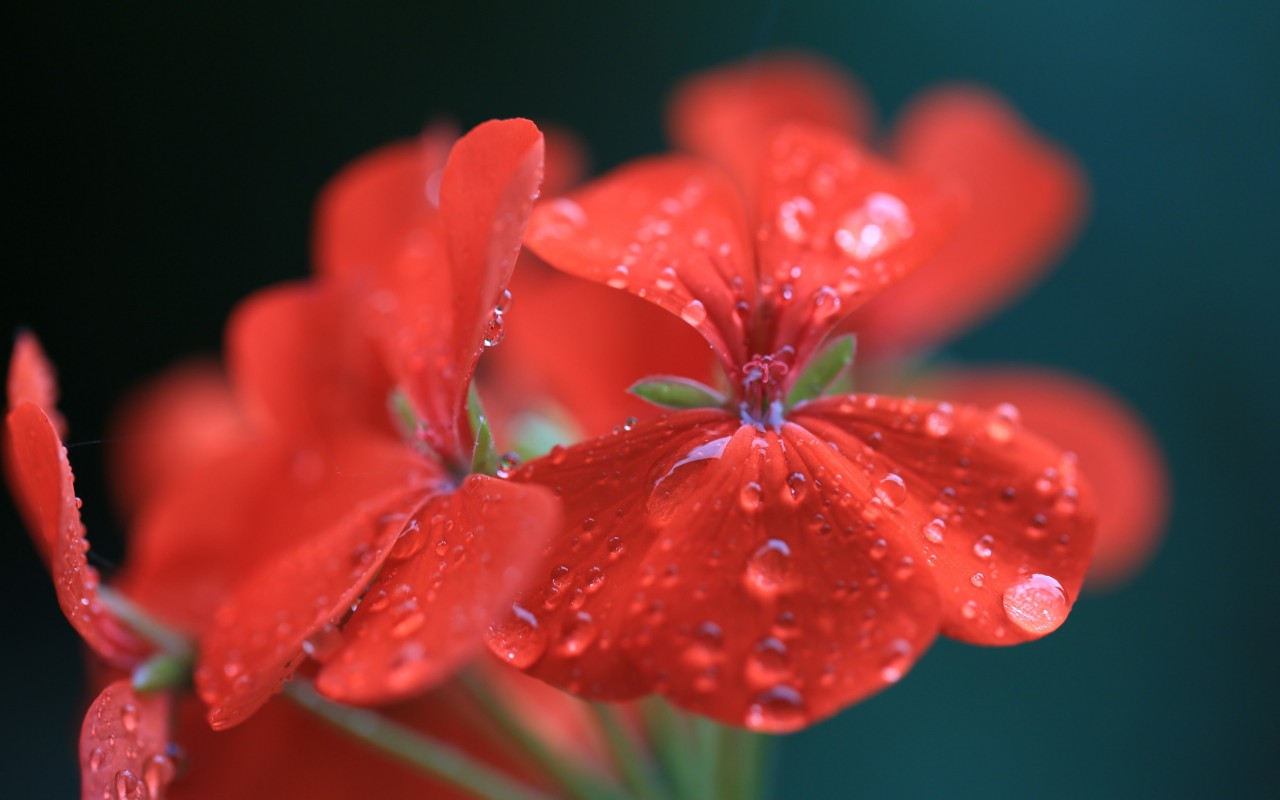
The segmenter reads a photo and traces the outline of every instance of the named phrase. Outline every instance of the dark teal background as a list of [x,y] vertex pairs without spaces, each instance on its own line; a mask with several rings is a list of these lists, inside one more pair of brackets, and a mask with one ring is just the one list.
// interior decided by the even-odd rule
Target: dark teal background
[[[1035,125],[1078,155],[1090,174],[1094,204],[1084,235],[1049,281],[946,351],[955,360],[1036,362],[1068,368],[1112,387],[1142,410],[1168,451],[1175,482],[1175,510],[1165,546],[1147,571],[1125,589],[1081,599],[1066,627],[1044,641],[1001,652],[941,642],[899,686],[781,744],[778,797],[1263,797],[1276,791],[1277,646],[1280,406],[1276,376],[1280,143],[1280,6],[1274,3],[1038,2],[703,2],[652,0],[643,3],[375,4],[211,4],[46,4],[8,13],[4,31],[6,117],[3,324],[34,327],[61,369],[75,465],[96,548],[119,557],[96,441],[113,404],[127,388],[190,350],[216,352],[223,318],[236,300],[258,286],[306,273],[310,204],[324,179],[353,156],[448,113],[467,126],[491,117],[525,115],[562,122],[582,134],[601,168],[663,146],[659,117],[665,90],[691,71],[779,46],[809,47],[856,70],[888,116],[914,93],[942,80],[979,80],[1009,97]],[[0,768],[4,797],[72,797],[81,680],[78,641],[58,612],[48,579],[6,506],[0,594],[5,610]]]

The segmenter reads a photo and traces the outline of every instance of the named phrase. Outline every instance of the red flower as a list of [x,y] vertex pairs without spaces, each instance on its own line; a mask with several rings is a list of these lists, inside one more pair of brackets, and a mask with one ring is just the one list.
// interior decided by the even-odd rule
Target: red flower
[[[1138,570],[1155,547],[1167,513],[1167,479],[1159,449],[1141,421],[1120,401],[1085,380],[1057,375],[1051,382],[1031,373],[1022,381],[1012,372],[949,373],[940,380],[909,382],[899,373],[918,369],[906,360],[942,343],[1023,292],[1042,276],[1078,227],[1084,203],[1085,180],[1068,154],[1037,136],[1014,111],[987,90],[956,85],[929,91],[909,105],[888,138],[888,148],[902,164],[962,187],[969,203],[954,234],[926,264],[851,317],[841,328],[857,332],[859,357],[873,368],[860,370],[858,385],[884,391],[910,390],[984,404],[1007,402],[1022,409],[1029,426],[1080,456],[1082,469],[1100,489],[1098,545],[1090,582],[1112,583]],[[751,150],[785,121],[806,121],[865,138],[872,115],[863,92],[835,67],[809,57],[786,56],[755,60],[710,71],[687,82],[674,96],[669,123],[673,140],[724,165],[740,176],[751,168]]]
[[625,698],[655,689],[690,710],[771,732],[800,728],[900,678],[940,630],[954,637],[985,644],[1009,644],[1043,635],[1062,623],[1083,577],[1092,543],[1092,509],[1070,459],[1002,413],[940,403],[862,395],[816,399],[811,368],[819,343],[848,315],[924,262],[942,240],[951,205],[928,185],[900,174],[832,132],[787,125],[769,139],[747,209],[737,186],[712,165],[681,157],[658,157],[626,166],[574,195],[536,208],[527,240],[538,255],[562,270],[627,290],[681,316],[710,342],[734,385],[724,407],[683,411],[541,458],[518,473],[520,480],[552,486],[561,497],[570,527],[546,552],[547,583],[525,590],[490,640],[491,649],[532,674],[593,698]]

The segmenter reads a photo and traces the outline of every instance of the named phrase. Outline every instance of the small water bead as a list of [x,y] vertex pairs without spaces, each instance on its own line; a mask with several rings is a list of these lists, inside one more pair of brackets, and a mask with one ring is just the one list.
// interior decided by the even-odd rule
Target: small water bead
[[572,656],[580,655],[593,643],[597,636],[598,630],[592,617],[589,613],[578,611],[563,627],[556,649],[561,655]]
[[882,559],[887,553],[889,548],[887,540],[883,538],[878,538],[872,542],[868,550],[870,557],[876,560]]
[[593,593],[599,590],[602,586],[606,575],[600,566],[592,566],[587,570],[586,577],[585,591],[589,593]]
[[923,534],[925,539],[934,544],[940,544],[943,542],[946,529],[946,524],[944,520],[940,518],[936,518],[923,527]]
[[898,474],[890,473],[881,479],[876,489],[876,497],[886,505],[892,508],[896,508],[907,499],[907,489],[903,480]]
[[987,422],[987,432],[989,437],[995,441],[1003,443],[1007,442],[1012,438],[1020,423],[1021,415],[1016,406],[1008,403],[1000,403],[991,413]]
[[848,297],[858,294],[862,289],[864,277],[862,272],[857,266],[850,266],[845,268],[838,284],[838,289],[841,294]]
[[509,312],[512,306],[512,302],[513,298],[510,290],[504,290],[499,297],[498,301],[493,308],[495,314],[503,315]]
[[888,658],[881,667],[880,676],[883,681],[890,684],[898,682],[909,668],[913,649],[909,641],[902,639],[895,639],[889,646]]
[[491,624],[486,632],[486,643],[497,656],[514,666],[522,669],[530,666],[542,656],[547,647],[547,634],[534,615],[518,603],[513,603],[508,616],[503,621]]
[[674,288],[677,278],[677,274],[674,268],[669,266],[661,269],[658,274],[655,280],[655,286],[662,291],[669,291]]
[[132,770],[124,769],[116,773],[114,782],[115,800],[143,800],[146,796],[146,786]]
[[175,764],[168,755],[162,753],[153,755],[145,762],[143,769],[143,780],[151,798],[159,798],[176,776],[177,769]]
[[761,640],[756,644],[747,660],[745,672],[746,679],[755,685],[770,686],[789,676],[790,669],[788,648],[780,639],[771,636]]
[[787,491],[784,497],[788,497],[796,503],[800,503],[806,496],[808,489],[808,479],[802,472],[792,472],[786,479]]
[[500,344],[505,334],[505,326],[503,314],[495,313],[490,316],[483,338],[483,345],[487,348],[491,348]]
[[91,771],[96,772],[100,770],[105,762],[106,754],[102,748],[98,747],[91,750],[88,760],[88,765]]
[[707,319],[707,313],[706,308],[700,300],[694,299],[684,306],[681,312],[681,317],[688,323],[695,326],[699,325]]
[[769,539],[766,543],[756,550],[748,560],[744,578],[748,589],[760,596],[771,596],[777,593],[789,575],[791,568],[791,551],[786,542],[778,539]]
[[754,481],[744,483],[739,492],[739,502],[742,509],[749,513],[757,511],[761,507],[763,500],[763,490],[760,484]]
[[946,436],[953,430],[955,421],[953,407],[948,403],[943,402],[938,405],[935,410],[928,414],[925,421],[925,431],[930,437],[941,438]]
[[1071,608],[1065,590],[1059,582],[1050,576],[1036,573],[1026,577],[1007,587],[1003,594],[1003,605],[1007,616],[1019,628],[1032,636],[1042,636],[1056,630],[1065,620]]
[[985,578],[983,573],[977,572],[972,575],[970,580],[972,584],[976,587],[980,588],[983,586]]
[[343,634],[335,624],[329,624],[322,627],[305,640],[302,646],[305,653],[311,658],[322,662],[328,660],[340,649],[344,642]]
[[411,604],[405,603],[405,614],[393,626],[390,631],[391,635],[397,638],[408,637],[423,627],[426,621],[426,615],[417,608],[417,602]]
[[605,282],[609,287],[617,289],[626,289],[629,282],[629,271],[626,266],[621,264],[614,267]]
[[978,607],[976,601],[970,600],[962,605],[960,612],[963,618],[969,620],[975,619],[978,613]]
[[748,708],[745,723],[752,730],[777,733],[786,732],[794,729],[805,721],[806,715],[803,695],[795,688],[785,684],[779,684],[768,689],[759,694]]
[[616,560],[625,554],[625,545],[622,539],[617,536],[609,538],[607,545],[608,552],[610,560]]
[[991,535],[984,535],[975,541],[972,549],[975,556],[981,559],[987,559],[991,557],[993,552],[992,547],[994,540]]
[[140,716],[137,707],[132,704],[126,703],[121,707],[120,714],[121,724],[125,732],[131,734],[135,733],[138,729],[140,721]]
[[813,318],[815,322],[823,322],[835,316],[841,309],[842,305],[840,296],[836,289],[823,285],[812,296],[814,305]]

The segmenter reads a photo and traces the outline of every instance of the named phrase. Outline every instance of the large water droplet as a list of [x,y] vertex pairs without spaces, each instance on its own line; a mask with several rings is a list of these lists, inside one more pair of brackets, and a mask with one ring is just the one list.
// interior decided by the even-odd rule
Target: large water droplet
[[777,539],[769,539],[766,543],[756,550],[748,560],[745,575],[746,587],[760,596],[771,596],[779,590],[788,577],[791,567],[791,553],[789,547],[784,541]]
[[624,265],[618,265],[613,268],[606,280],[606,284],[611,287],[617,289],[626,289],[629,281],[629,269]]
[[146,787],[133,771],[124,768],[116,773],[114,782],[115,796],[116,800],[144,800]]
[[806,474],[799,472],[792,472],[786,479],[787,491],[783,498],[788,498],[798,504],[804,500],[808,490],[808,480]]
[[684,306],[681,312],[681,316],[685,321],[691,325],[697,326],[704,322],[707,316],[706,308],[700,300],[694,299]]
[[946,524],[944,520],[940,518],[936,518],[923,527],[923,534],[926,540],[934,544],[942,544],[946,529]]
[[485,347],[495,347],[501,342],[505,334],[505,326],[503,314],[495,313],[490,316],[483,338],[483,343]]
[[984,535],[975,541],[972,549],[975,556],[981,559],[987,559],[992,556],[994,539],[991,535]]
[[796,688],[783,684],[769,688],[758,695],[748,709],[745,720],[746,726],[756,731],[781,733],[793,730],[805,721],[806,716],[803,696]]
[[151,756],[143,766],[143,780],[146,786],[150,798],[159,798],[163,796],[163,792],[173,780],[176,774],[176,765],[168,755],[162,753]]
[[562,627],[561,636],[556,646],[556,651],[563,655],[570,656],[579,655],[587,649],[596,638],[598,630],[592,617],[589,613],[579,611]]
[[1003,603],[1006,614],[1017,627],[1034,636],[1042,636],[1055,630],[1066,620],[1070,607],[1065,590],[1055,578],[1041,574],[1033,574],[1005,588],[1003,595]]
[[500,622],[491,624],[486,632],[486,642],[490,649],[499,657],[518,668],[526,668],[536,662],[544,653],[547,645],[547,634],[534,615],[518,603],[512,603],[509,615]]
[[771,686],[788,677],[790,672],[789,655],[786,645],[777,637],[767,637],[757,643],[747,660],[745,675],[748,681],[758,686]]
[[751,480],[750,482],[744,483],[740,490],[739,497],[740,506],[745,511],[749,513],[757,511],[761,506],[763,498],[763,491],[761,485]]
[[1001,403],[993,410],[988,418],[987,425],[987,432],[990,438],[998,442],[1008,442],[1013,436],[1020,422],[1020,413],[1016,406],[1008,403]]
[[907,497],[907,489],[903,480],[899,475],[891,473],[881,479],[876,489],[876,495],[884,504],[890,507],[896,507],[905,501]]

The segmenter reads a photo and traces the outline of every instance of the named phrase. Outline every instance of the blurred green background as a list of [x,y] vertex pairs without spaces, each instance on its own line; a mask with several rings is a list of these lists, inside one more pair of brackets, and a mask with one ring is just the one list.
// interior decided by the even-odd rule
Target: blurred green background
[[[6,274],[0,323],[35,328],[60,368],[77,472],[96,549],[119,556],[96,440],[121,393],[184,353],[217,351],[222,321],[236,300],[258,286],[306,273],[310,206],[320,184],[348,159],[447,113],[467,126],[491,117],[525,115],[566,124],[586,140],[598,169],[663,146],[660,115],[665,91],[692,71],[778,47],[805,47],[846,65],[861,77],[888,119],[911,95],[941,80],[975,80],[1006,94],[1034,125],[1078,155],[1090,174],[1094,206],[1082,237],[1053,275],[1022,301],[950,347],[946,355],[959,360],[1035,362],[1071,369],[1113,388],[1144,413],[1168,451],[1175,482],[1175,509],[1165,545],[1147,571],[1122,590],[1082,598],[1066,627],[1046,640],[1002,652],[940,642],[898,687],[780,744],[778,797],[1264,797],[1276,791],[1278,517],[1274,508],[1280,451],[1276,229],[1280,205],[1280,4],[1076,1],[1072,2],[685,2],[650,0],[644,3],[280,4],[30,4],[6,14]],[[0,590],[7,613],[0,765],[5,797],[72,797],[82,669],[77,639],[58,613],[48,578],[6,505]]]

